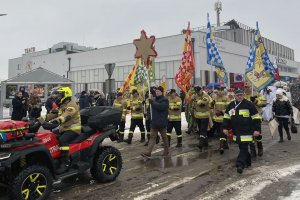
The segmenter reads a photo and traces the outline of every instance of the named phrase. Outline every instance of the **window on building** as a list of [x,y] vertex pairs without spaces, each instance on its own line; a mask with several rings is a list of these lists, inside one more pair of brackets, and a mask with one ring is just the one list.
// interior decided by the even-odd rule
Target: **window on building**
[[21,64],[18,64],[17,66],[17,70],[21,70]]

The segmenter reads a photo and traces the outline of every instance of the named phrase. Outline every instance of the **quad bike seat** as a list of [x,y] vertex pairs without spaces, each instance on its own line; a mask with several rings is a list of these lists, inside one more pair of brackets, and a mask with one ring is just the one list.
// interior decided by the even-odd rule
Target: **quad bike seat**
[[73,144],[80,143],[82,142],[88,138],[94,133],[95,133],[95,130],[88,126],[82,126],[81,134],[70,143]]

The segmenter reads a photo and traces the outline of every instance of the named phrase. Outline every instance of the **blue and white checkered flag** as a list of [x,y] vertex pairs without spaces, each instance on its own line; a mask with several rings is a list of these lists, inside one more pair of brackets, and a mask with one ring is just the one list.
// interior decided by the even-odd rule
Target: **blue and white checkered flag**
[[207,57],[207,63],[216,67],[216,72],[219,79],[225,83],[228,81],[226,71],[224,66],[220,55],[217,47],[215,43],[214,42],[214,36],[212,32],[210,22],[208,17],[207,31],[206,36]]
[[253,49],[252,45],[250,45],[249,55],[246,66],[248,67],[246,68],[249,68],[253,66],[255,59],[255,51]]

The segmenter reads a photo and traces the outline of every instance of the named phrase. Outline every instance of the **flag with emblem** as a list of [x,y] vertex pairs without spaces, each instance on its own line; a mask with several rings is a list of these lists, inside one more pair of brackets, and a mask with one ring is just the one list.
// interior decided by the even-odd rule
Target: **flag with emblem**
[[155,82],[155,58],[152,57],[150,60],[149,66],[148,69],[148,74],[150,81],[150,82],[154,83],[152,82]]
[[191,37],[190,24],[189,22],[188,25],[186,32],[186,37],[185,39],[183,51],[181,64],[178,71],[175,76],[175,81],[178,87],[185,93],[190,90],[191,85],[190,81],[194,74],[194,63],[193,46]]
[[223,83],[227,84],[228,80],[226,71],[224,66],[218,49],[214,41],[214,36],[211,27],[209,19],[209,15],[207,18],[207,20],[208,20],[206,36],[207,57],[207,64],[209,64],[213,66],[215,66],[215,70],[219,80],[220,81],[225,82]]
[[145,82],[147,77],[147,73],[146,68],[143,64],[141,60],[142,59],[138,59],[137,63],[138,63],[136,67],[134,79],[134,85],[139,85]]
[[275,81],[276,71],[272,63],[269,58],[268,54],[264,46],[262,38],[258,27],[258,23],[257,22],[257,27],[255,33],[252,54],[250,55],[251,59],[248,58],[246,72],[246,79],[247,81],[252,83],[253,85],[253,89],[257,91],[259,91],[265,88],[271,84]]
[[136,65],[134,65],[131,71],[128,75],[124,82],[124,83],[120,89],[120,92],[125,92],[125,90],[127,90],[132,84],[133,86],[134,80],[134,78],[136,69]]

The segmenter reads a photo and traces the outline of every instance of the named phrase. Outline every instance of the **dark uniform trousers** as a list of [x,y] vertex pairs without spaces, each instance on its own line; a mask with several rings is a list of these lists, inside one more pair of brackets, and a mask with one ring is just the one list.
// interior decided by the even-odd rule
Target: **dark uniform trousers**
[[236,167],[240,167],[245,168],[249,166],[251,166],[251,156],[249,152],[248,151],[248,147],[249,143],[247,142],[240,142],[239,145],[239,149],[240,151],[236,161]]
[[177,139],[178,143],[182,143],[182,134],[181,125],[181,121],[168,121],[167,130],[167,137],[168,135],[169,145],[170,145],[171,138],[171,134],[174,127],[177,137]]
[[125,121],[121,121],[118,127],[117,131],[119,134],[120,135],[124,135],[125,127]]
[[131,119],[131,122],[130,129],[131,130],[128,132],[133,134],[136,127],[137,126],[139,127],[141,134],[144,134],[145,132],[145,128],[143,123],[143,119]]
[[203,137],[207,138],[207,131],[209,122],[209,118],[196,118],[196,122],[197,122],[200,135],[200,137]]

